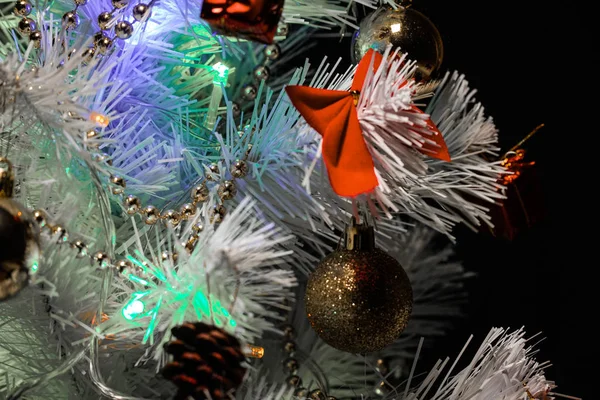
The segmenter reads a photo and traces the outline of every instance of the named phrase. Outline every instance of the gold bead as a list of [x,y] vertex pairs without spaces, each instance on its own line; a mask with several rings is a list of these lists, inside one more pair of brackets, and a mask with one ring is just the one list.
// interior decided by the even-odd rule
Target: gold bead
[[113,17],[111,13],[109,12],[102,12],[98,17],[97,21],[100,28],[100,29],[104,30],[108,28],[108,24],[109,24]]
[[204,229],[204,227],[202,223],[200,221],[192,226],[192,230],[197,233],[199,233],[203,231]]
[[209,168],[210,173],[206,174],[206,179],[210,181],[215,181],[217,180],[215,176],[220,174],[220,172],[219,168],[217,164],[214,163],[210,165]]
[[99,132],[93,129],[86,132],[86,144],[88,148],[90,148],[97,149],[100,145],[97,141],[93,141],[99,134]]
[[18,25],[18,29],[22,34],[27,35],[36,30],[36,24],[34,20],[30,18],[26,17],[25,17],[20,20],[20,21]]
[[36,31],[32,31],[29,35],[29,40],[33,43],[34,47],[39,49],[41,46],[42,34],[40,31],[34,30]]
[[57,237],[57,241],[60,243],[61,242],[66,242],[68,239],[68,233],[65,228],[60,225],[53,225],[51,229],[52,233],[52,235]]
[[223,205],[217,204],[212,207],[210,214],[210,222],[213,223],[217,224],[222,222],[226,214],[226,209]]
[[182,244],[188,253],[192,253],[195,247],[198,240],[198,235],[194,233],[189,236],[187,241],[183,243]]
[[304,399],[308,396],[309,392],[308,389],[302,387],[298,387],[294,392],[294,394],[297,398]]
[[94,254],[92,258],[99,268],[104,269],[108,267],[111,263],[111,261],[107,254],[101,251],[99,251]]
[[296,372],[298,370],[299,366],[299,365],[298,361],[294,358],[288,358],[283,361],[283,363],[284,367],[289,371],[292,373]]
[[145,217],[145,218],[144,222],[149,225],[154,225],[160,218],[160,213],[158,209],[154,206],[153,205],[149,205],[144,208],[142,212]]
[[71,243],[72,248],[77,249],[78,251],[77,258],[82,258],[88,255],[87,249],[87,245],[83,242],[81,240],[77,240]]
[[88,48],[83,52],[81,56],[82,58],[82,64],[84,65],[88,65],[93,59],[95,55],[95,49],[93,48]]
[[133,195],[128,195],[125,199],[126,212],[130,215],[132,215],[139,211],[141,204],[140,200],[135,196]]
[[123,188],[121,187],[113,187],[112,189],[111,187],[111,192],[115,195],[119,195],[123,193]]
[[289,341],[284,344],[284,351],[289,354],[293,354],[296,350],[296,344],[293,342]]
[[30,14],[32,10],[32,5],[26,0],[18,0],[15,5],[14,9],[13,10],[14,14],[18,16],[24,17]]
[[116,266],[119,273],[121,273],[128,272],[133,270],[133,265],[130,261],[126,260],[119,260]]
[[234,182],[230,180],[224,180],[219,186],[217,192],[218,195],[221,200],[229,200],[234,198],[237,193],[237,189]]
[[297,387],[301,385],[302,384],[302,380],[299,376],[295,375],[291,375],[286,379],[286,383],[291,386],[293,387]]
[[203,202],[205,202],[209,197],[209,191],[206,185],[206,183],[202,183],[202,184],[197,186],[192,189],[191,193],[191,197],[194,203]]
[[164,262],[170,260],[174,262],[177,261],[178,257],[177,253],[172,253],[167,251],[163,251],[161,254],[161,260]]
[[106,54],[110,47],[112,46],[113,42],[110,38],[106,37],[103,37],[103,38],[95,42],[95,45],[97,50],[99,54]]
[[110,177],[110,182],[115,185],[119,186],[123,188],[126,188],[126,182],[124,178],[118,176],[112,175]]
[[119,9],[123,8],[127,6],[129,2],[129,0],[112,0],[111,2],[114,8]]
[[181,206],[180,210],[181,218],[185,220],[186,220],[194,216],[197,210],[196,206],[194,204],[186,203]]
[[106,162],[107,165],[112,166],[112,161],[107,155],[103,154],[95,153],[92,158],[93,158],[94,161],[98,163],[102,162]]
[[242,178],[246,176],[248,172],[248,166],[246,161],[244,160],[236,160],[231,167],[231,171],[230,169],[231,175],[235,178]]
[[47,215],[45,211],[40,209],[37,209],[33,211],[33,217],[36,222],[40,228],[42,228],[46,226],[47,222]]
[[181,221],[181,217],[179,213],[176,211],[171,209],[166,211],[165,212],[162,216],[162,218],[166,220],[168,224],[169,224],[174,227],[176,227]]
[[288,339],[292,339],[294,337],[295,333],[294,328],[290,325],[284,325],[282,328],[282,330],[284,337]]
[[385,377],[389,372],[389,370],[388,363],[383,359],[378,359],[376,362],[376,368],[375,368],[381,375]]
[[325,393],[320,389],[315,389],[311,391],[308,396],[308,399],[313,400],[327,400],[327,397]]

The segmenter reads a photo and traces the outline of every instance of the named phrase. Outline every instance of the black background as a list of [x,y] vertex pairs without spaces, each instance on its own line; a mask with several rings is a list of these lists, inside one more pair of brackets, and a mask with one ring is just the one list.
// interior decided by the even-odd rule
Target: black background
[[[590,400],[595,399],[592,374],[598,370],[596,328],[599,314],[594,271],[598,262],[587,238],[596,232],[592,220],[594,201],[589,202],[589,185],[594,185],[592,178],[585,179],[584,160],[593,158],[594,108],[582,95],[593,72],[589,59],[594,45],[584,42],[589,28],[580,17],[586,10],[539,0],[516,3],[468,0],[456,1],[414,0],[414,7],[428,16],[438,27],[444,39],[445,50],[444,69],[461,71],[478,91],[477,99],[482,102],[500,130],[500,143],[503,150],[508,150],[541,122],[547,126],[527,144],[528,156],[536,160],[543,193],[544,218],[511,242],[461,229],[456,230],[458,241],[457,250],[466,267],[478,275],[469,284],[470,298],[465,310],[467,318],[456,325],[449,336],[438,340],[428,352],[436,357],[455,356],[471,333],[475,336],[474,344],[482,340],[491,327],[525,328],[530,336],[539,333],[545,339],[539,346],[538,361],[550,360],[553,364],[545,374],[559,386],[555,391]],[[349,60],[351,40],[330,39],[319,46],[316,52]],[[424,372],[435,360],[424,356],[417,369]]]

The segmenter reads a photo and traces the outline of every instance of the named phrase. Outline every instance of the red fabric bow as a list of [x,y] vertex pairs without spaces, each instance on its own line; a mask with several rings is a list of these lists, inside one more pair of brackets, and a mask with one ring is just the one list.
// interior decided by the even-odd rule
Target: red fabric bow
[[[303,86],[286,86],[286,91],[292,103],[310,126],[323,136],[322,148],[324,160],[333,190],[340,196],[353,197],[373,191],[378,184],[373,161],[362,133],[354,100],[355,93],[361,91],[370,67],[376,72],[382,61],[382,55],[370,49],[360,62],[357,68],[350,91],[341,91],[321,89]],[[435,141],[435,145],[426,142],[420,150],[426,154],[443,160],[450,161],[447,147],[441,134],[430,118],[427,122],[427,128],[434,133],[428,139]],[[417,107],[413,106],[412,111],[422,113]]]

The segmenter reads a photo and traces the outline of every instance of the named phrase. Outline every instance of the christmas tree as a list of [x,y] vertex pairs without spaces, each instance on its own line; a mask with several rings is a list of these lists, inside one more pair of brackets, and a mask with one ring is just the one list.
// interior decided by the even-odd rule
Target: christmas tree
[[[493,213],[509,194],[510,187],[531,164],[521,147],[501,151],[495,126],[461,73],[442,70],[443,45],[439,32],[427,17],[406,4],[337,0],[242,2],[166,0],[137,3],[123,0],[39,2],[22,0],[2,3],[0,185],[0,393],[7,399],[342,399],[550,399],[554,388],[524,331],[495,328],[474,347],[478,349],[469,360],[444,358],[425,374],[416,364],[435,336],[442,336],[465,300],[464,281],[470,275],[453,256],[453,227],[460,225],[481,231],[496,230]],[[341,70],[339,61],[310,57],[323,30],[335,35],[354,33],[351,68]]]

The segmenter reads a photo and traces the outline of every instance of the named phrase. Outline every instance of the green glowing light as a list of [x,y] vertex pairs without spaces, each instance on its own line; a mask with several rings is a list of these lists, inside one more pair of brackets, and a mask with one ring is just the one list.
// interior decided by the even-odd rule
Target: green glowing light
[[38,270],[39,268],[39,264],[38,262],[34,262],[31,267],[30,272],[31,274],[35,274]]
[[122,314],[124,318],[131,321],[139,316],[143,313],[145,309],[145,305],[140,299],[145,296],[148,292],[135,292],[132,296],[128,303],[126,303],[122,310]]
[[224,85],[227,83],[228,76],[230,68],[224,64],[220,62],[219,62],[212,66],[213,80],[213,84]]

